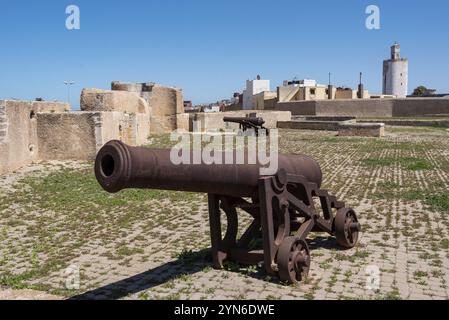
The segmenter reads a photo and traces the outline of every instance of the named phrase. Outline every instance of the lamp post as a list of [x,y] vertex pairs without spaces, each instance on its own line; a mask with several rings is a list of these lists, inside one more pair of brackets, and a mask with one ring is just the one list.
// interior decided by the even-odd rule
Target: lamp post
[[68,90],[68,102],[71,107],[70,94],[70,86],[74,85],[76,83],[73,81],[64,81],[64,84],[67,86]]

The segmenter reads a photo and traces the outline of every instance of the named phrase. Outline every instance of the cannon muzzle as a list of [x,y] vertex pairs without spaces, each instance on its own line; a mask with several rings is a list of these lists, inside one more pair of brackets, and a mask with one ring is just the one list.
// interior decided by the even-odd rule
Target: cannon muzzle
[[[95,172],[97,180],[106,191],[113,193],[129,188],[142,188],[179,191],[204,193],[240,197],[249,197],[257,195],[261,164],[207,164],[202,160],[197,164],[173,164],[170,157],[171,153],[170,149],[153,149],[142,147],[130,147],[119,141],[110,141],[98,153],[95,164]],[[278,155],[278,172],[303,176],[309,181],[321,186],[322,178],[322,172],[317,162],[308,156],[302,155]],[[226,153],[219,154],[224,162]],[[193,160],[193,150],[189,158]]]

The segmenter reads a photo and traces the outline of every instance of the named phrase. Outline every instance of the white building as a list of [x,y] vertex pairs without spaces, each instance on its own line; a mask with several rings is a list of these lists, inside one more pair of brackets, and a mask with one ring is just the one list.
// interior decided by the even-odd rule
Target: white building
[[317,86],[317,82],[316,80],[308,79],[303,79],[301,80],[286,80],[283,82],[283,86],[290,86],[311,87],[315,87]]
[[246,84],[246,88],[243,92],[243,109],[245,110],[249,110],[254,109],[254,95],[267,91],[270,91],[270,80],[262,80],[259,79],[255,80],[247,80]]
[[391,47],[391,59],[383,61],[383,95],[391,95],[395,96],[399,98],[405,98],[408,93],[408,60],[400,57],[400,44],[396,44]]

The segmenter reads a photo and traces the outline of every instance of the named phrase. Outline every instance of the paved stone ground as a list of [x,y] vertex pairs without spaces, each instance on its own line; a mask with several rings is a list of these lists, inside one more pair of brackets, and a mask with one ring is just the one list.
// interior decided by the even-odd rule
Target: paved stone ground
[[[449,134],[446,130],[422,128],[389,128],[385,139],[335,137],[331,132],[281,131],[280,147],[282,152],[305,153],[313,156],[321,163],[325,177],[324,186],[357,211],[364,230],[358,247],[348,251],[339,251],[333,238],[322,234],[313,234],[309,242],[313,252],[310,278],[298,286],[286,286],[267,276],[261,267],[243,268],[230,262],[223,271],[210,268],[207,202],[204,195],[171,192],[130,190],[112,196],[100,190],[92,174],[92,163],[54,162],[30,167],[0,179],[0,298],[21,298],[23,290],[33,289],[42,292],[35,295],[30,290],[25,297],[46,298],[46,294],[87,299],[449,299]],[[379,271],[379,290],[369,290],[366,286],[372,271]],[[167,145],[167,137],[154,138],[154,146]]]

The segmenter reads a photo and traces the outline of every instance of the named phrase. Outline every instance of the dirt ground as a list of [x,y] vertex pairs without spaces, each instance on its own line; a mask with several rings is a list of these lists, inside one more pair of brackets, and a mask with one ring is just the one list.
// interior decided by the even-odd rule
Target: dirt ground
[[[244,267],[231,263],[223,270],[212,270],[209,249],[210,243],[206,195],[145,190],[129,190],[113,195],[104,193],[95,181],[91,163],[55,162],[34,165],[0,178],[0,299],[50,299],[54,298],[101,299],[449,299],[449,133],[445,129],[387,127],[387,137],[382,139],[337,137],[331,132],[297,131],[281,131],[280,148],[283,153],[306,153],[320,161],[324,175],[323,187],[356,210],[363,228],[359,246],[349,251],[339,250],[333,237],[316,233],[308,240],[313,253],[309,279],[297,286],[287,286],[268,276],[260,266]],[[153,146],[168,146],[168,136],[154,138]],[[374,287],[377,278],[380,286]]]

